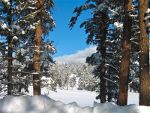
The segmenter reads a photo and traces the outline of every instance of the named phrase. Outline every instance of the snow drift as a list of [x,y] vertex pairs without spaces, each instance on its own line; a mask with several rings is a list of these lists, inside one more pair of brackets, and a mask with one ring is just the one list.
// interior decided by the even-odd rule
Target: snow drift
[[113,103],[106,103],[104,104],[94,103],[94,107],[82,107],[78,106],[75,102],[69,104],[65,104],[59,101],[55,101],[50,98],[46,96],[20,96],[16,97],[12,96],[7,96],[0,100],[0,113],[150,113],[150,107],[142,106],[131,105],[123,107],[118,106]]

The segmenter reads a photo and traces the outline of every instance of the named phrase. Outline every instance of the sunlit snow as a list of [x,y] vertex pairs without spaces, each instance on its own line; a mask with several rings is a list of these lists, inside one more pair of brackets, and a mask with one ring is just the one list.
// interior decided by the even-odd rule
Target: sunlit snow
[[[77,105],[78,104],[74,102],[69,104],[65,104],[59,101],[55,101],[52,99],[46,96],[33,96],[35,97],[27,96],[20,96],[16,97],[12,96],[8,96],[0,100],[0,113],[149,113],[150,109],[150,107],[142,106],[131,105],[123,107],[121,107],[113,103],[107,103],[101,104],[95,103],[94,107],[81,107]],[[80,97],[81,99],[84,95],[81,97]]]
[[[2,99],[0,99],[0,113],[149,113],[150,109],[150,107],[142,106],[138,106],[139,100],[139,94],[137,93],[129,92],[128,101],[128,106],[121,107],[113,103],[110,103],[100,104],[98,100],[95,99],[96,95],[97,95],[96,92],[87,91],[83,90],[72,89],[66,90],[57,89],[57,91],[56,92],[52,91],[47,88],[42,88],[42,95],[44,96],[7,96]],[[32,95],[32,88],[30,85],[28,95]]]

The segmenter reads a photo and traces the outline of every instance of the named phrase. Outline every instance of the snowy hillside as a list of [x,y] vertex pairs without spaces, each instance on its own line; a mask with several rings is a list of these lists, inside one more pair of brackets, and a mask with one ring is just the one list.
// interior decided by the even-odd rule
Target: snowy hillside
[[95,103],[94,107],[85,107],[83,108],[79,106],[74,102],[74,103],[67,104],[63,104],[63,103],[59,101],[55,101],[50,98],[46,96],[33,96],[35,97],[27,96],[20,96],[18,97],[8,96],[0,100],[0,113],[149,113],[150,109],[150,107],[140,106],[141,107],[134,105],[127,106],[123,107],[120,107],[112,103],[108,103],[102,104]]

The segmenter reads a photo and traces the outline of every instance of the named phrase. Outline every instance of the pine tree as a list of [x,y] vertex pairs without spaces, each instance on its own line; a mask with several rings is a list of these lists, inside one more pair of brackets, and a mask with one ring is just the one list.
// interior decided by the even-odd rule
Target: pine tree
[[[8,73],[7,77],[8,83],[8,93],[7,91],[8,95],[12,95],[13,93],[12,94],[13,89],[12,78],[12,72],[13,62],[12,64],[13,60],[13,56],[12,58],[13,51],[13,47],[12,40],[13,42],[12,37],[10,34],[7,38],[8,38]],[[12,23],[12,19],[11,15],[12,9],[11,10],[12,4],[12,0],[10,0],[10,5],[8,13],[8,17],[7,22],[8,20],[8,26],[11,26]]]
[[[73,11],[77,13],[77,15],[71,19],[70,24],[71,28],[75,23],[75,20],[76,22],[78,16],[80,15],[81,11],[89,9],[94,9],[92,10],[96,12],[93,13],[93,18],[90,19],[86,21],[81,24],[81,27],[84,27],[86,31],[86,33],[88,33],[87,43],[89,44],[92,43],[97,45],[97,50],[99,55],[100,54],[102,55],[102,59],[101,62],[96,69],[95,73],[98,77],[99,75],[100,83],[99,85],[100,89],[100,93],[98,97],[99,100],[100,98],[101,103],[107,102],[106,101],[106,80],[104,79],[106,70],[105,67],[106,61],[105,63],[106,57],[106,43],[105,45],[107,31],[107,27],[108,27],[107,23],[109,19],[107,13],[107,5],[105,5],[105,2],[99,1],[94,1],[87,0],[86,4],[80,7],[78,7]],[[93,3],[91,2],[95,2]],[[95,5],[93,4],[95,3]]]
[[149,43],[148,34],[146,32],[146,27],[147,21],[147,19],[145,24],[144,22],[144,15],[145,15],[148,8],[148,0],[138,0],[139,8],[138,6],[139,12],[139,18],[140,34],[139,42],[140,46],[140,103],[138,104],[143,105],[145,105],[150,106],[150,82],[149,65]]
[[[41,94],[40,81],[41,83],[40,76],[40,68],[41,70],[40,63],[40,57],[41,45],[43,30],[44,25],[43,27],[42,24],[42,20],[43,22],[42,18],[43,18],[42,16],[44,15],[39,16],[41,15],[38,15],[39,20],[37,21],[39,22],[37,26],[36,27],[35,33],[34,44],[35,49],[34,50],[33,62],[34,70],[36,74],[33,74],[33,94],[35,95],[39,95]],[[41,9],[41,13],[43,13],[42,10],[43,10],[45,6],[44,6],[47,2],[43,0],[39,0],[37,6],[40,11]],[[53,1],[49,1],[51,2],[49,3],[53,5]]]
[[34,48],[33,62],[33,66],[35,73],[34,75],[33,73],[33,95],[40,95],[41,93],[40,82],[41,84],[40,75],[40,53],[41,49],[39,48],[41,48],[42,34],[42,27],[40,22],[39,25],[36,26],[35,35],[34,44],[35,50]]
[[[118,60],[114,60],[114,59],[118,59],[119,53],[114,53],[116,52],[114,48],[119,48],[119,44],[116,42],[119,42],[121,40],[116,38],[120,38],[120,32],[117,34],[112,33],[112,34],[108,32],[114,32],[110,30],[109,29],[110,23],[112,26],[116,20],[120,20],[120,18],[121,16],[118,17],[119,12],[121,8],[120,7],[120,2],[114,0],[106,1],[108,0],[101,1],[93,0],[95,1],[89,0],[87,0],[84,6],[78,7],[74,10],[74,13],[77,13],[77,15],[71,19],[71,24],[69,25],[73,26],[74,25],[77,18],[83,10],[92,9],[93,13],[93,17],[89,19],[82,23],[80,27],[84,27],[85,28],[85,32],[88,34],[87,41],[88,44],[95,44],[97,47],[97,52],[91,55],[91,57],[88,57],[87,60],[88,63],[94,65],[96,65],[96,67],[94,71],[95,76],[99,79],[100,79],[99,90],[100,88],[100,94],[96,97],[101,100],[102,103],[106,101],[106,95],[109,96],[108,99],[109,97],[108,101],[111,101],[117,98],[116,93],[118,89],[118,84],[114,82],[116,82],[118,78],[117,76],[118,74],[118,68],[114,67],[120,62]],[[113,81],[111,80],[112,78],[116,80]],[[112,87],[110,89],[110,85],[111,83]],[[112,71],[115,71],[115,73],[112,73]],[[109,60],[112,59],[113,59],[113,61]],[[117,58],[114,57],[117,56]]]
[[[11,46],[9,47],[13,46],[13,53],[16,53],[13,55],[16,55],[15,62],[18,60],[20,63],[25,64],[20,67],[22,68],[26,67],[25,60],[28,56],[28,60],[33,58],[33,43],[35,35],[35,26],[38,26],[40,21],[40,26],[42,26],[43,27],[39,29],[44,29],[42,33],[45,35],[54,27],[54,22],[52,16],[51,16],[49,11],[52,6],[53,6],[53,2],[50,0],[46,0],[44,3],[44,7],[37,7],[38,3],[38,1],[36,0],[30,1],[22,0],[16,1],[11,0],[10,2],[8,0],[8,4],[3,2],[1,2],[2,6],[0,11],[2,11],[2,14],[6,14],[7,14],[7,17],[4,15],[4,17],[1,17],[0,26],[1,31],[0,32],[2,36],[10,37],[7,35],[11,35],[10,44]],[[17,72],[18,68],[14,66],[9,66],[10,68],[8,69],[14,73],[10,73],[14,75],[13,79],[16,78],[15,76],[30,75],[34,75],[32,68],[34,68],[31,66],[29,67],[29,71],[28,69],[26,73],[25,70],[27,69],[18,69],[22,71]],[[14,43],[14,40],[16,40],[16,38],[19,39],[18,44]],[[14,83],[13,80],[8,84],[16,84],[18,83]],[[52,61],[52,59],[48,54],[48,59]],[[41,48],[43,48],[44,47],[40,47],[40,50],[36,51],[41,53]],[[11,1],[12,3],[13,1],[13,6],[10,6]],[[10,26],[8,26],[10,21],[7,20],[11,20]],[[20,47],[20,50],[17,48]],[[9,13],[7,12],[11,13],[12,14],[8,14]],[[40,63],[40,67],[41,69],[41,65]],[[10,79],[13,77],[8,78]],[[11,10],[11,11],[9,10],[10,8]],[[29,50],[24,50],[27,49]]]
[[132,0],[125,0],[124,3],[124,14],[125,14],[123,26],[124,27],[123,30],[123,36],[122,49],[122,53],[121,64],[120,68],[119,83],[119,95],[118,104],[121,105],[125,105],[127,104],[128,86],[128,82],[129,70],[130,60],[131,44],[130,40],[131,38],[131,26],[132,20],[130,16],[129,17],[129,12],[131,12],[132,8]]
[[[34,48],[33,62],[33,66],[35,73],[34,75],[33,73],[33,95],[41,95],[41,90],[40,85],[41,87],[40,71],[40,54],[41,48],[42,34],[43,32],[41,24],[41,20],[39,20],[39,22],[37,26],[36,25],[35,33],[34,44],[35,50]],[[44,0],[39,0],[38,3],[38,7],[37,5],[38,9],[42,10],[41,9],[43,6],[44,8]]]
[[1,1],[0,3],[2,7],[0,8],[2,8],[1,13],[2,13],[1,22],[1,35],[6,37],[6,39],[7,41],[3,43],[7,43],[7,45],[8,49],[6,50],[5,48],[5,51],[7,54],[8,55],[3,57],[7,58],[8,65],[7,66],[7,76],[6,74],[7,78],[6,76],[7,82],[7,93],[8,95],[12,95],[13,93],[13,84],[14,84],[12,79],[13,75],[12,73],[13,65],[13,52],[15,44],[14,42],[19,39],[18,38],[17,36],[14,36],[19,34],[15,34],[15,31],[12,25],[13,23],[12,16],[13,18],[13,12],[12,14],[13,10],[12,5],[15,1],[13,0],[9,0],[11,1]]

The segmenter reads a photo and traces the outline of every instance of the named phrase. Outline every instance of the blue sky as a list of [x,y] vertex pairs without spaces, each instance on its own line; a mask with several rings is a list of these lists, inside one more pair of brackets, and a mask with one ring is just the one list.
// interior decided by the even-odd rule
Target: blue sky
[[90,17],[90,13],[88,12],[84,12],[80,17],[77,22],[77,23],[73,29],[71,31],[70,29],[68,25],[69,25],[69,21],[70,19],[73,15],[73,11],[76,6],[80,6],[80,5],[84,4],[85,0],[54,0],[55,6],[52,11],[53,13],[53,17],[55,21],[56,25],[56,27],[52,33],[51,31],[48,37],[51,38],[49,39],[54,41],[54,44],[57,50],[57,53],[53,56],[56,57],[71,54],[72,54],[80,50],[82,50],[88,47],[89,45],[85,44],[87,35],[85,33],[84,29],[79,27],[81,22],[86,19]]

